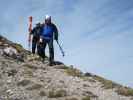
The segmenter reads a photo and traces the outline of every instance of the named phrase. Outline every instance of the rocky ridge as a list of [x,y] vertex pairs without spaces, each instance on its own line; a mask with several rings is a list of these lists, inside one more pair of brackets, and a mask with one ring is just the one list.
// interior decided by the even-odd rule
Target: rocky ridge
[[95,75],[91,73],[84,73],[77,69],[72,66],[67,66],[60,62],[56,62],[56,66],[48,66],[48,63],[42,63],[37,55],[32,56],[29,51],[25,50],[21,45],[14,43],[8,40],[2,36],[0,36],[0,100],[133,100],[133,89],[129,88],[130,87],[125,87],[109,80],[107,80],[99,76]]

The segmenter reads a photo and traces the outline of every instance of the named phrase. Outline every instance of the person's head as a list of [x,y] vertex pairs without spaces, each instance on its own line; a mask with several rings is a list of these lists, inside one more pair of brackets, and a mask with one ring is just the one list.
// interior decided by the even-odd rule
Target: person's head
[[45,17],[45,22],[46,24],[50,24],[51,22],[51,16],[47,15]]

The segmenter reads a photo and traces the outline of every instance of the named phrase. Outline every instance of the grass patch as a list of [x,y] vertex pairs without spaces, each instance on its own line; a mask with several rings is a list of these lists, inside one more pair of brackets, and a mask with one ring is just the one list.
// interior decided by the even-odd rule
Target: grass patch
[[129,96],[133,96],[133,89],[126,87],[121,87],[117,89],[116,92],[120,95]]
[[90,100],[90,97],[88,96],[84,97],[83,96],[82,100]]
[[107,80],[103,78],[96,75],[92,77],[96,80],[97,80],[102,83],[104,88],[107,89],[111,89],[116,87],[120,87],[120,85],[116,83],[109,80]]
[[71,98],[64,99],[67,100],[79,100],[77,98],[73,97]]
[[23,73],[25,75],[23,76],[29,77],[33,77],[34,75],[32,70],[30,69],[25,69]]
[[53,90],[49,91],[48,96],[50,98],[57,98],[67,96],[67,92],[66,91],[61,89],[62,90],[56,90],[58,91]]
[[93,83],[97,81],[92,78],[90,78],[85,76],[80,78],[84,81],[88,81]]
[[83,73],[79,70],[75,68],[66,68],[65,71],[68,75],[76,77],[83,77]]
[[41,59],[42,58],[38,56],[40,55],[34,54],[35,55],[31,54],[29,55],[27,55],[27,60],[30,61],[40,61]]
[[[42,57],[41,57],[37,54],[33,54],[31,53],[26,55],[26,59],[29,61],[42,61]],[[48,59],[48,57],[46,55],[45,58],[46,62]]]
[[22,52],[24,50],[21,44],[14,43],[13,47],[16,49],[17,49],[18,52]]
[[116,88],[116,92],[120,95],[129,96],[133,96],[133,89],[131,88],[125,87],[121,85],[116,83],[109,80],[107,80],[101,77],[95,75],[95,76],[92,77],[102,83],[104,88],[107,89],[109,89]]

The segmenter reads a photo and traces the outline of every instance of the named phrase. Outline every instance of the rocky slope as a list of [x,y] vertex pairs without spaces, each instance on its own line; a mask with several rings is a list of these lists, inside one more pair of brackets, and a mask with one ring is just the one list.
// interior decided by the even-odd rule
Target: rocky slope
[[90,73],[83,73],[79,70],[75,68],[72,66],[67,66],[59,62],[58,63],[57,61],[55,66],[48,66],[47,61],[46,63],[42,63],[37,55],[33,56],[27,51],[23,49],[21,45],[12,42],[1,36],[0,37],[0,100],[133,100],[133,91],[131,88],[122,86],[111,81]]

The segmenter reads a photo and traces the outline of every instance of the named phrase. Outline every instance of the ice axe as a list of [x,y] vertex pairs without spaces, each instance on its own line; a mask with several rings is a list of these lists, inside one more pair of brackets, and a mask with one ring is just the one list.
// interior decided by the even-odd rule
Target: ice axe
[[56,41],[59,47],[63,57],[65,56],[65,53],[58,41],[57,39]]

